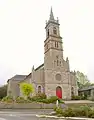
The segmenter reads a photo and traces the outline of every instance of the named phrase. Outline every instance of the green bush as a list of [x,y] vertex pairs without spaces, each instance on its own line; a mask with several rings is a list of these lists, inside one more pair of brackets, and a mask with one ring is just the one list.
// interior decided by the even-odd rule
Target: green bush
[[22,97],[17,97],[16,100],[17,103],[24,103],[25,101],[26,100]]
[[81,96],[72,96],[72,98],[70,99],[75,100],[81,100]]
[[48,98],[50,104],[51,103],[55,103],[58,99],[58,97],[56,96],[52,96]]
[[31,96],[33,97],[29,98],[31,101],[42,102],[42,100],[46,99],[47,96],[43,93],[40,93],[36,94],[36,96]]
[[48,104],[52,102],[48,99],[44,99],[42,100],[38,101],[40,102]]
[[25,97],[17,97],[15,101],[18,103],[30,103],[33,102],[29,99],[31,98],[25,99],[23,98]]
[[88,117],[86,118],[90,117],[88,118],[94,118],[94,109],[91,109],[89,106],[85,105],[87,106],[82,106],[78,108],[74,108],[62,109],[60,107],[56,107],[55,106],[54,111],[56,111],[57,116],[71,117]]
[[85,96],[80,96],[80,99],[83,100],[87,100],[87,97]]
[[51,103],[55,103],[58,99],[58,97],[56,96],[52,96],[48,98],[47,99],[45,95],[37,95],[30,98],[31,101],[42,102],[47,104]]
[[46,99],[47,97],[45,93],[37,93],[36,95],[37,97],[42,99]]
[[56,111],[56,114],[60,114],[58,115],[63,114],[63,111],[61,107],[57,107],[53,109]]
[[94,118],[94,110],[90,110],[88,113],[88,117],[93,118]]
[[12,97],[8,96],[4,97],[3,98],[1,101],[3,102],[7,102],[10,103],[14,101]]
[[88,114],[91,109],[89,106],[85,105],[86,106],[82,106],[77,109],[75,109],[77,117],[78,116],[84,116],[88,117]]
[[37,96],[32,96],[34,97],[29,98],[31,101],[35,101],[37,102],[42,99]]
[[55,102],[59,99],[58,98],[57,96],[52,96],[47,99],[43,99],[43,101],[41,102],[48,104],[53,103],[57,103]]
[[84,96],[72,96],[72,98],[70,99],[75,100],[87,100],[87,96],[86,95]]
[[65,110],[64,109],[62,115],[65,117],[75,117],[76,115],[75,111],[73,109],[69,108]]
[[61,99],[58,99],[59,103],[65,104],[63,103],[65,102]]

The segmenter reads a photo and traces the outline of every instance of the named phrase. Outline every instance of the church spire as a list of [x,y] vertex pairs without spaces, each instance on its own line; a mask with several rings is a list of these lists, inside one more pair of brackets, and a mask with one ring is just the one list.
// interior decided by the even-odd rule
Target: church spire
[[50,18],[49,20],[54,20],[54,16],[53,13],[52,8],[51,6]]

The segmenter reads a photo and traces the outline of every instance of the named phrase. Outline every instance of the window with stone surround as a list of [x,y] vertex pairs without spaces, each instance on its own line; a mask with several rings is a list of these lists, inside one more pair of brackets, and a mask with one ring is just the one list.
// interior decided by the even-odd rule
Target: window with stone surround
[[57,66],[59,66],[59,61],[57,59]]
[[41,86],[38,86],[38,93],[41,93]]
[[46,46],[46,51],[48,48],[48,43]]
[[56,36],[57,33],[57,31],[56,27],[53,27],[53,32]]
[[74,96],[74,88],[72,86],[71,91],[71,96]]
[[61,79],[61,74],[57,73],[59,74],[56,74],[55,79],[56,77],[56,80],[60,81]]
[[49,36],[49,28],[47,32],[48,38]]
[[55,47],[58,48],[58,43],[59,42],[55,41]]

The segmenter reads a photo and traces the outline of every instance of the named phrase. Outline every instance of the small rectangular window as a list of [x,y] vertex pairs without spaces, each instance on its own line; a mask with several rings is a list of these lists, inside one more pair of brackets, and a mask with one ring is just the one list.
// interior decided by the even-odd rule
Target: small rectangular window
[[58,48],[58,42],[55,42],[55,47]]

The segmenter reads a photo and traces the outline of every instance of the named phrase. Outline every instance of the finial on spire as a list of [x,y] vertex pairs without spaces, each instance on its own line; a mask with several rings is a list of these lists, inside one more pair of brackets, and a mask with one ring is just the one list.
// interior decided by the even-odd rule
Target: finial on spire
[[54,16],[53,13],[52,8],[51,6],[50,18],[50,20],[54,20]]
[[66,57],[66,61],[69,61],[68,58],[69,57]]
[[34,70],[34,66],[33,64],[32,71]]

